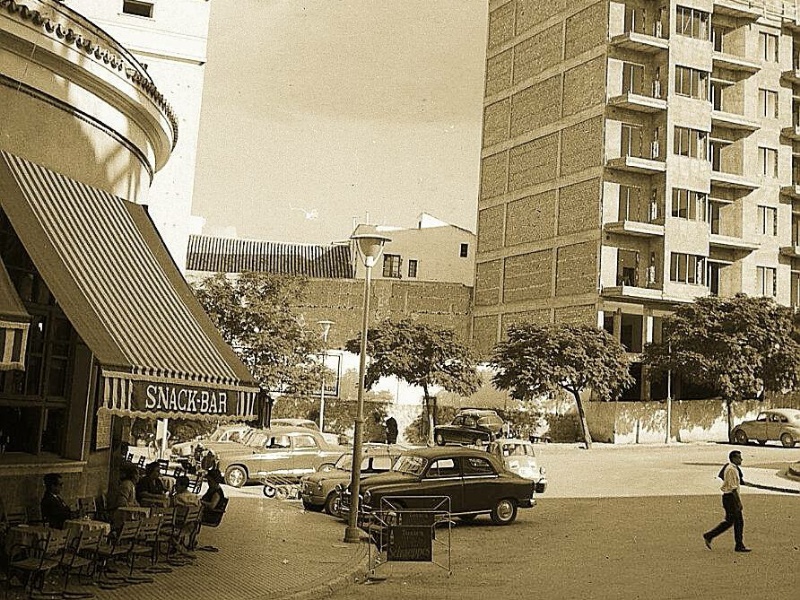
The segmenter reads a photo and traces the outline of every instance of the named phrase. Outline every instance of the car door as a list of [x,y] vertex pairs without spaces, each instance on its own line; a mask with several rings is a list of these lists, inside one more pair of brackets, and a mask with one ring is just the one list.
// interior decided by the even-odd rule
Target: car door
[[315,471],[317,467],[326,461],[319,444],[313,435],[307,434],[296,434],[290,436],[292,443],[292,453],[289,459],[290,469],[297,474],[303,474]]
[[470,415],[466,415],[463,420],[464,426],[461,431],[459,442],[464,443],[474,443],[477,431],[478,421],[476,417]]
[[463,507],[461,511],[452,510],[455,512],[471,512],[491,509],[499,497],[500,489],[498,485],[498,475],[488,458],[468,456],[462,458],[463,480]]
[[745,428],[745,430],[749,439],[764,440],[768,439],[768,425],[769,413],[759,413],[755,421],[749,422]]
[[779,440],[782,431],[788,420],[782,415],[775,413],[769,415],[767,423],[767,438],[763,439],[774,440]]
[[288,466],[288,458],[291,447],[291,441],[288,435],[273,435],[265,438],[262,449],[257,453],[253,455],[247,462],[250,474],[266,475],[274,473],[283,474]]
[[415,488],[413,495],[424,496],[446,496],[450,498],[450,512],[461,512],[463,505],[463,481],[459,457],[446,456],[448,457],[439,457],[431,461],[421,481],[420,485]]

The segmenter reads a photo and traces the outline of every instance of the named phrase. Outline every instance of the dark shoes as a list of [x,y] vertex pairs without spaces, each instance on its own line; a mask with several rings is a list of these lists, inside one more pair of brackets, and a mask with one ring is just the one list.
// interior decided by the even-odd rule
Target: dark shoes
[[712,538],[710,538],[707,534],[703,534],[703,539],[706,547],[710,550],[712,549],[711,542]]
[[744,546],[740,546],[735,548],[735,552],[740,552],[744,553],[751,552],[751,549]]

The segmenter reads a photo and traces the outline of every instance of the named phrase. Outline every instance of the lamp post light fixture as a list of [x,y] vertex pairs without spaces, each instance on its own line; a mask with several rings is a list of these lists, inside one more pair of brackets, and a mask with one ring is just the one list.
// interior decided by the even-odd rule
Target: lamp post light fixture
[[366,355],[370,297],[371,275],[372,269],[380,256],[386,242],[391,241],[388,237],[378,234],[357,234],[350,237],[356,243],[365,267],[364,295],[359,362],[359,382],[357,398],[357,410],[354,429],[353,451],[350,488],[351,495],[348,521],[343,542],[356,543],[360,541],[360,535],[358,527],[358,517],[360,506],[360,485],[362,454],[364,414],[364,386],[366,366]]
[[324,344],[322,357],[323,370],[321,386],[321,393],[319,417],[319,425],[320,431],[324,431],[324,420],[325,398],[325,374],[328,344],[328,335],[331,327],[334,323],[333,321],[325,320],[321,320],[317,322],[320,326],[322,330],[322,336]]

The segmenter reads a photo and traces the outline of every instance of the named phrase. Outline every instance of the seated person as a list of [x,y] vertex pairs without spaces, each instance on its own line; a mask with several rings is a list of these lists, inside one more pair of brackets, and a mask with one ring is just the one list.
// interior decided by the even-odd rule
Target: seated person
[[134,507],[138,506],[136,485],[139,479],[139,472],[137,467],[132,464],[128,463],[121,466],[120,471],[120,481],[116,491],[116,495],[112,500],[111,508],[130,507]]
[[42,519],[53,528],[63,529],[65,521],[73,517],[73,513],[67,504],[60,495],[63,484],[63,480],[61,474],[55,473],[49,473],[44,476],[45,491],[40,504]]
[[178,476],[174,486],[174,492],[172,498],[172,504],[176,507],[188,507],[193,506],[197,507],[201,506],[201,502],[199,496],[189,491],[190,479],[185,476]]
[[205,511],[214,511],[219,509],[221,502],[226,498],[220,484],[225,480],[220,471],[216,469],[211,469],[206,475],[206,479],[208,483],[208,489],[202,497],[201,502]]
[[136,484],[136,498],[139,504],[147,507],[158,506],[165,507],[169,505],[169,500],[166,487],[161,479],[160,472],[160,468],[158,462],[151,462],[146,467],[144,476]]

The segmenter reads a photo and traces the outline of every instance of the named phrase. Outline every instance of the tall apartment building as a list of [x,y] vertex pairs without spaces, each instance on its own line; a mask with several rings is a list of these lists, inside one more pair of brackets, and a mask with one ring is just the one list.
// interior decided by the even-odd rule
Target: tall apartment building
[[[490,6],[484,111],[473,338],[476,348],[486,354],[511,322],[582,322],[607,328],[634,354],[660,335],[661,320],[679,305],[709,294],[731,296],[738,292],[773,297],[783,305],[800,305],[800,213],[793,208],[800,199],[800,32],[795,3],[717,0],[492,0]],[[663,397],[663,390],[644,381],[631,392],[638,398]],[[642,382],[641,366],[634,366],[638,381]]]
[[169,161],[154,177],[145,199],[149,212],[177,265],[183,268],[186,262],[186,252],[189,235],[200,230],[200,224],[191,217],[199,127],[210,11],[210,0],[62,0],[64,4],[96,23],[129,50],[144,66],[173,108],[178,121],[178,134],[176,144]]

